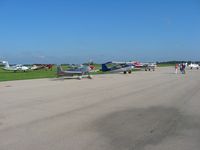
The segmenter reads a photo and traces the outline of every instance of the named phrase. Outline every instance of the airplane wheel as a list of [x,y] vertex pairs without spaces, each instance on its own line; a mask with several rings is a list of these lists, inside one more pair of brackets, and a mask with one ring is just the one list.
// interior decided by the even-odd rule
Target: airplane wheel
[[124,75],[125,74],[128,72],[124,71]]
[[191,66],[191,71],[193,69]]
[[133,73],[130,71],[132,70],[128,71],[129,74]]
[[92,79],[92,76],[90,75],[88,75],[88,79]]

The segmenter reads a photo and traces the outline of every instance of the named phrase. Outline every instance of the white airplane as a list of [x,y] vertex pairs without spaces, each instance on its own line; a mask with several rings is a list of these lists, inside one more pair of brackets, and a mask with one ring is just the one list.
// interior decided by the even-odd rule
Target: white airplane
[[200,67],[198,64],[195,64],[191,63],[191,64],[187,66],[191,69],[195,68],[194,69],[196,68],[198,70]]
[[15,71],[24,71],[24,72],[30,69],[26,66],[21,65],[19,64],[14,66],[10,66],[8,62],[7,61],[3,61],[1,62],[5,65],[3,69],[5,70],[17,72]]
[[157,64],[155,63],[143,63],[143,67],[145,68],[145,71],[152,71],[150,70],[155,71],[155,69],[157,66]]

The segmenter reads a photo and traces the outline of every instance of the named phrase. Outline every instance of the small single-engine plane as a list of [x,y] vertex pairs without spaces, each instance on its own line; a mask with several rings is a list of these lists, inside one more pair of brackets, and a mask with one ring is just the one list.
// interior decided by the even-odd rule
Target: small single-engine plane
[[9,61],[2,61],[2,64],[4,64],[4,69],[3,67],[4,70],[17,72],[18,71],[23,71],[25,72],[30,69],[26,66],[24,66],[20,64],[14,66],[10,66],[8,62]]
[[142,63],[137,61],[133,61],[132,64],[134,65],[135,69],[144,69],[146,71],[152,71],[150,70],[155,71],[156,66],[157,67],[156,63]]
[[29,69],[34,70],[40,70],[45,69],[46,70],[51,69],[52,70],[53,65],[51,64],[35,64]]
[[57,67],[57,77],[70,78],[80,79],[85,78],[92,79],[92,76],[90,74],[91,68],[89,66],[81,65],[80,67],[69,69],[64,71],[60,65],[58,66]]
[[197,71],[200,67],[199,64],[192,63],[189,65],[187,66],[192,70],[193,69],[197,69]]
[[156,65],[157,67],[156,63],[144,63],[143,66],[145,69],[145,71],[152,71],[150,70],[155,71]]
[[143,66],[143,64],[142,63],[137,61],[134,61],[132,62],[135,68],[137,69],[141,69]]
[[102,64],[102,67],[101,71],[104,72],[117,73],[121,73],[121,72],[125,74],[128,73],[130,74],[131,73],[133,68],[134,68],[133,64],[125,62],[118,62],[113,61],[109,62]]

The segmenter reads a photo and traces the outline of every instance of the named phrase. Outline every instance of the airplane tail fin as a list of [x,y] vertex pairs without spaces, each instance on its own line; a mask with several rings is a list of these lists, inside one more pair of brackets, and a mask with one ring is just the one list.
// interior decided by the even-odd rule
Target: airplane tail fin
[[107,66],[105,65],[107,64],[102,64],[102,71],[108,71],[109,70]]
[[63,71],[62,67],[60,66],[61,65],[57,66],[57,75],[61,74]]
[[89,66],[83,66],[82,70],[83,74],[89,74],[91,70]]
[[6,68],[9,68],[10,67],[8,62],[6,61],[1,62],[4,64]]

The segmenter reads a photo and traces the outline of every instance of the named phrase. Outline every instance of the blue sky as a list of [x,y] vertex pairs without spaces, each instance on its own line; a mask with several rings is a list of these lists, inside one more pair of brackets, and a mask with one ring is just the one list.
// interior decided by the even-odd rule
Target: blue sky
[[129,60],[152,61],[181,60],[200,60],[200,0],[0,0],[0,59],[5,59],[13,63],[79,63],[88,61],[91,59],[96,62],[102,62],[110,60]]

